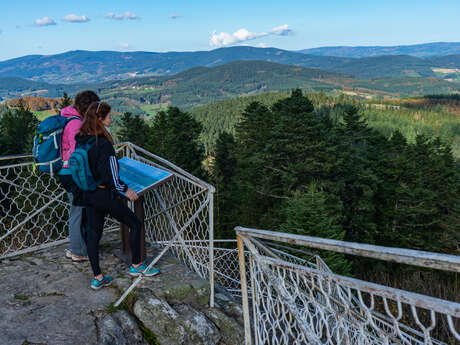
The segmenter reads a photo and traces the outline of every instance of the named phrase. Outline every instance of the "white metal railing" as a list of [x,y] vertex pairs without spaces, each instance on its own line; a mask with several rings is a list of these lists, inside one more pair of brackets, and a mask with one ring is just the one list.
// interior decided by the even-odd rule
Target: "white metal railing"
[[[307,264],[286,259],[274,252],[271,244],[260,240],[281,242],[319,249],[453,272],[460,272],[460,256],[440,254],[413,250],[368,245],[262,230],[236,227],[245,327],[245,344],[250,345],[253,339],[256,344],[375,344],[455,344],[459,343],[460,303],[418,294],[332,273],[325,265],[314,260]],[[252,303],[253,332],[251,328],[249,307]],[[441,326],[446,334],[437,339],[434,333],[438,334]],[[249,300],[248,284],[251,289],[251,300]],[[249,266],[245,263],[248,256]]]
[[[154,260],[158,261],[167,250],[171,250],[183,262],[202,277],[210,280],[210,305],[214,305],[214,260],[213,203],[214,187],[208,184],[171,163],[131,143],[121,143],[116,146],[117,156],[128,157],[174,173],[172,178],[144,195],[144,204],[146,241],[162,244],[163,250]],[[16,156],[0,157],[0,259],[18,255],[61,244],[67,241],[68,214],[69,208],[67,195],[54,177],[44,174],[35,175],[32,171],[33,158],[29,154]],[[117,229],[120,225],[110,218],[105,225],[105,229]],[[196,249],[189,243],[206,243],[206,248]]]

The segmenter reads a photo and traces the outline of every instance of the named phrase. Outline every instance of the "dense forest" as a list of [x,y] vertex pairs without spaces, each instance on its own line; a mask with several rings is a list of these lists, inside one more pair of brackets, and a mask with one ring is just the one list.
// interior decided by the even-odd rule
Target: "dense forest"
[[[339,96],[320,92],[307,94],[318,112],[323,107],[332,113],[333,117],[340,121],[342,112],[339,107],[334,108],[334,104],[347,104],[356,106],[368,125],[387,137],[391,136],[394,131],[398,130],[409,142],[413,143],[418,133],[429,137],[439,136],[442,141],[451,145],[455,158],[460,158],[460,105],[460,101],[457,95],[438,95],[390,100],[376,99],[365,101],[359,101],[352,97],[343,94]],[[259,95],[234,98],[212,103],[201,107],[197,107],[191,110],[190,114],[203,125],[203,130],[200,140],[204,145],[207,153],[213,155],[216,147],[216,142],[220,133],[225,132],[235,135],[236,124],[241,120],[241,115],[246,107],[254,101],[259,102],[266,106],[270,106],[280,99],[288,97],[286,93],[265,93]]]

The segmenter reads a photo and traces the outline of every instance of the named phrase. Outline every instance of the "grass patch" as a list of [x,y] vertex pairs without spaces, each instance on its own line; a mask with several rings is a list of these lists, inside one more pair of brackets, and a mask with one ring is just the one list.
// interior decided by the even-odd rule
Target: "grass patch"
[[138,325],[141,331],[146,342],[150,345],[160,345],[156,336],[150,329],[146,328],[140,320],[136,320],[138,321]]
[[112,302],[109,306],[105,308],[105,312],[109,314],[114,313],[121,310],[123,310],[126,308],[123,306],[123,302],[120,306],[116,307],[115,304],[114,306],[115,302]]
[[56,111],[52,110],[46,110],[44,111],[34,111],[34,113],[38,120],[41,121],[45,119],[50,116],[55,115],[56,115]]
[[24,301],[28,300],[28,296],[20,294],[15,294],[14,297],[14,299],[18,300],[22,300]]
[[106,251],[110,250],[118,245],[113,243],[107,242],[104,243],[100,244],[100,250],[102,251]]
[[54,291],[54,292],[45,293],[41,295],[41,297],[48,296],[65,296],[65,294]]
[[134,304],[136,300],[135,295],[131,292],[122,302],[118,307],[114,306],[115,302],[112,303],[104,310],[108,313],[112,313],[116,312],[120,310],[125,310],[129,312],[130,314],[134,315],[133,308],[134,310]]

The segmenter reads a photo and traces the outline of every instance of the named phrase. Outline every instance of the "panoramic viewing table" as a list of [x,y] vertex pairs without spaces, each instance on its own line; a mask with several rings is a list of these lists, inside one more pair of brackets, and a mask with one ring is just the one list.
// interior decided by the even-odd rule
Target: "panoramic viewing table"
[[[145,219],[143,202],[145,193],[165,182],[171,178],[173,174],[169,172],[143,163],[126,157],[123,157],[118,161],[120,166],[120,172],[119,170],[120,179],[128,185],[128,187],[135,191],[140,196],[134,203],[134,212],[141,221],[142,225],[141,238],[141,259],[146,260],[145,234],[144,217]],[[122,242],[121,252],[120,255],[122,260],[129,264],[131,263],[130,243],[129,234],[129,228],[124,224],[120,224],[120,230]],[[125,202],[128,202],[127,197]]]

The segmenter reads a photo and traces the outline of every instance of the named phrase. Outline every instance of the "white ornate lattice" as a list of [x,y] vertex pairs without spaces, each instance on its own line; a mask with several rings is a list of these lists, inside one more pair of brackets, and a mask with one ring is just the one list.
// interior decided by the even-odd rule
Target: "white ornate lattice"
[[[171,248],[180,259],[203,278],[213,279],[213,232],[212,217],[214,188],[165,160],[130,143],[122,143],[115,146],[119,157],[129,157],[150,165],[159,167],[173,173],[173,177],[144,196],[144,204],[146,240],[152,243],[160,243]],[[68,228],[68,212],[69,208],[67,195],[55,178],[45,174],[34,174],[32,170],[32,156],[24,155],[13,157],[0,157],[0,259],[67,242]],[[109,219],[106,223],[106,228],[118,228],[117,222]],[[206,243],[205,248],[196,248],[195,244]]]
[[[251,335],[256,344],[313,344],[317,345],[354,344],[378,345],[401,344],[413,345],[430,344],[458,344],[460,340],[458,329],[460,322],[460,303],[452,302],[334,274],[324,264],[314,260],[305,262],[282,258],[265,243],[261,245],[257,238],[265,231],[239,228],[238,233],[249,252],[249,262],[247,267],[250,273],[251,301],[242,301],[245,308],[245,318],[249,320],[249,304],[252,304],[253,332],[249,331],[249,321],[247,321],[246,344],[251,344]],[[460,258],[448,255],[434,254],[430,256],[440,263],[445,259],[449,268],[455,271],[455,267],[460,267]],[[272,240],[299,244],[285,234],[280,233],[277,239],[272,231],[267,233]],[[429,265],[430,257],[423,254],[420,259]],[[386,248],[380,246],[383,254]]]

